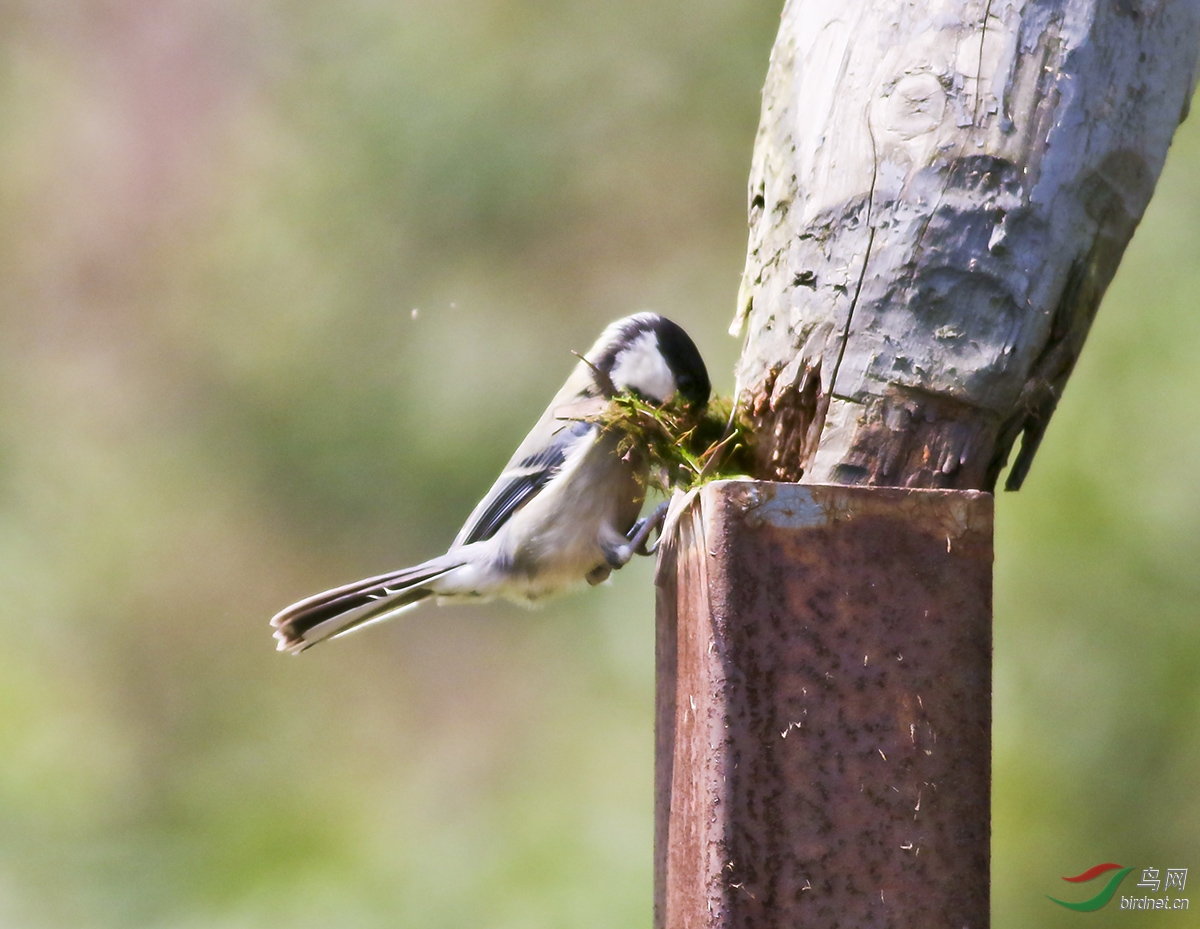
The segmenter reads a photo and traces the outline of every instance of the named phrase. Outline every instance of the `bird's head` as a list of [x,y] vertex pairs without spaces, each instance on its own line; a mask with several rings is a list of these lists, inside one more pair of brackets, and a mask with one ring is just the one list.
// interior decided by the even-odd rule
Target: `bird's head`
[[596,385],[603,391],[605,387],[618,393],[628,392],[644,400],[660,405],[677,395],[688,407],[703,407],[709,399],[711,387],[705,364],[693,341],[680,326],[656,313],[643,312],[619,320],[608,327],[585,357],[592,366],[597,380],[609,382]]

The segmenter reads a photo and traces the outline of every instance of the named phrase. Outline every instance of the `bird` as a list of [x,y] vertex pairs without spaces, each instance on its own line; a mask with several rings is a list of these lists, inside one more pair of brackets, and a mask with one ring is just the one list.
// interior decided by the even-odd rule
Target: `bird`
[[656,313],[641,312],[611,323],[577,364],[486,495],[477,504],[445,554],[408,568],[364,579],[307,597],[279,612],[271,620],[278,651],[297,654],[322,641],[395,616],[431,598],[441,601],[483,601],[500,598],[528,606],[586,583],[598,585],[639,551],[647,555],[648,533],[661,526],[665,503],[651,516],[640,520],[651,462],[646,451],[617,427],[605,427],[594,419],[612,397],[625,394],[659,406],[674,399],[691,411],[704,409],[712,392],[707,369],[694,342],[681,326]]

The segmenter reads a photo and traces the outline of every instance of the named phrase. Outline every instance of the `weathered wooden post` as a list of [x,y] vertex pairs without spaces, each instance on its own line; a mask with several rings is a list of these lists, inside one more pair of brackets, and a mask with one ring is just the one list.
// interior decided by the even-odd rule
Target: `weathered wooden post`
[[657,927],[984,927],[989,922],[991,492],[1018,437],[1023,441],[1005,486],[1019,487],[1086,336],[1095,311],[1153,191],[1175,127],[1188,111],[1200,48],[1200,0],[951,0],[914,5],[788,0],[771,60],[750,180],[750,244],[734,330],[747,336],[738,372],[738,401],[755,429],[755,481],[722,482],[674,503],[659,564],[656,897]]

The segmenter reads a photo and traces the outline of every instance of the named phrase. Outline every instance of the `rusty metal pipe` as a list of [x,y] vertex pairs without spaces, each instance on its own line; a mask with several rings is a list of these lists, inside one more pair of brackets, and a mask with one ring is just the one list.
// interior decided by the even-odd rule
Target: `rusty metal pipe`
[[658,567],[655,891],[656,929],[734,929],[868,927],[981,929],[989,924],[992,496],[982,492],[731,481],[714,483],[673,503]]

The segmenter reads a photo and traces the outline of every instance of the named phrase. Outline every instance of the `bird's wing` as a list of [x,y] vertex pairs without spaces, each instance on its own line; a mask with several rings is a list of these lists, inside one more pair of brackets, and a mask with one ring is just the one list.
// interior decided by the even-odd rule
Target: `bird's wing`
[[[553,421],[549,424],[554,430],[545,444],[532,442],[539,429],[530,435],[488,493],[476,507],[454,541],[453,547],[465,545],[492,538],[513,515],[539,492],[562,470],[569,456],[583,443],[589,443],[598,428],[595,424],[581,421]],[[524,454],[531,445],[541,445],[536,452]]]

